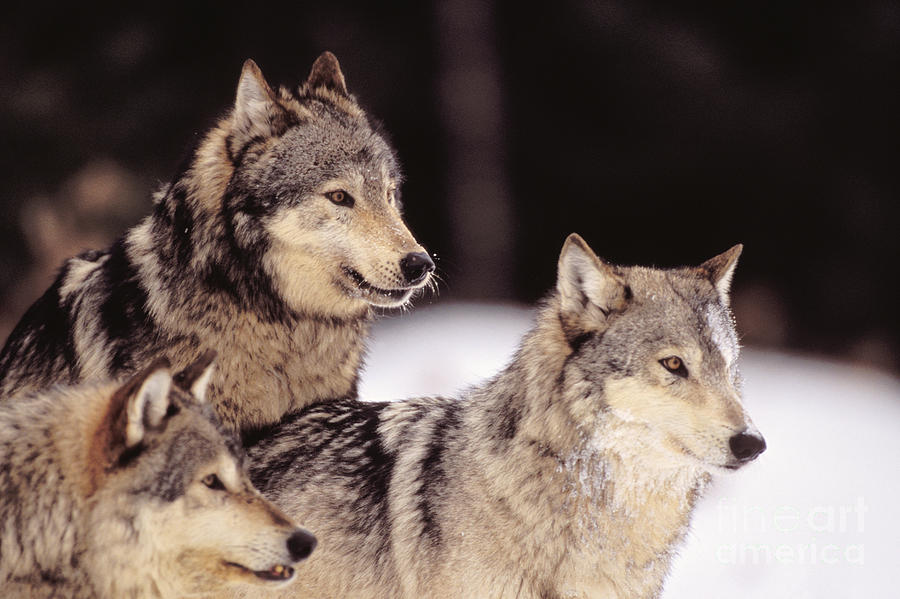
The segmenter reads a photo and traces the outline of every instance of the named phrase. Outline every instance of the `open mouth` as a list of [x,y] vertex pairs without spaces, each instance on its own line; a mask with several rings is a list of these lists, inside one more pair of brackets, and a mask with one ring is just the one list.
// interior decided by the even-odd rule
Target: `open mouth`
[[406,288],[386,289],[375,286],[368,282],[359,272],[352,268],[344,265],[342,269],[345,274],[355,285],[358,290],[361,291],[363,296],[377,295],[392,301],[399,302],[403,301],[413,288]]
[[268,582],[284,582],[290,580],[294,574],[294,569],[289,566],[278,564],[267,570],[253,570],[239,564],[232,562],[226,562],[226,566],[238,569],[245,573],[250,574],[261,580]]

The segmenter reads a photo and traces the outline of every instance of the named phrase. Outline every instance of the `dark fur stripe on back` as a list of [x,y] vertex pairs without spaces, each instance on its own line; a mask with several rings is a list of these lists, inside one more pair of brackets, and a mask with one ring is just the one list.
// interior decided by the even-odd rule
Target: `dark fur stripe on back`
[[444,412],[441,418],[435,422],[427,451],[421,465],[421,485],[418,491],[419,499],[419,508],[421,513],[423,528],[423,536],[429,540],[434,547],[441,544],[441,531],[436,516],[439,510],[437,504],[440,500],[446,481],[446,472],[444,467],[443,458],[447,443],[460,427],[460,405],[455,402],[447,402],[444,406]]
[[110,366],[111,372],[121,372],[131,370],[139,365],[134,363],[135,354],[146,342],[146,336],[138,332],[155,330],[147,308],[147,292],[140,286],[137,270],[128,258],[124,242],[120,239],[111,249],[108,261],[103,265],[102,284],[105,298],[100,307],[100,321],[112,349]]
[[[349,508],[358,518],[348,524],[349,529],[361,535],[376,536],[378,543],[387,547],[389,526],[387,498],[396,458],[385,450],[378,432],[380,416],[385,404],[361,402],[350,399],[343,399],[313,405],[306,409],[289,415],[276,427],[245,436],[245,441],[257,442],[248,448],[251,479],[255,486],[264,492],[274,486],[270,481],[293,480],[300,486],[319,476],[336,477],[344,481],[348,489],[347,497],[352,497]],[[329,464],[329,472],[320,472],[314,468],[317,463]],[[299,444],[291,441],[301,435],[307,442]],[[328,460],[316,459],[323,454],[328,454]]]

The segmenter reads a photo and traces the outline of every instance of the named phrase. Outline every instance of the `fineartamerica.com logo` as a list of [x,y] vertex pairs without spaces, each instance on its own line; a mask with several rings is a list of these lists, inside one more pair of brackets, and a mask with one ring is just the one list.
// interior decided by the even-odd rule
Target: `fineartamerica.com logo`
[[788,506],[765,508],[741,505],[728,498],[720,499],[718,506],[718,528],[720,533],[739,536],[746,535],[764,539],[766,542],[722,544],[716,549],[716,558],[722,564],[745,564],[827,565],[844,564],[863,565],[865,549],[863,543],[853,543],[865,530],[865,515],[869,508],[862,497],[858,497],[855,503],[829,506],[825,505],[804,509]]

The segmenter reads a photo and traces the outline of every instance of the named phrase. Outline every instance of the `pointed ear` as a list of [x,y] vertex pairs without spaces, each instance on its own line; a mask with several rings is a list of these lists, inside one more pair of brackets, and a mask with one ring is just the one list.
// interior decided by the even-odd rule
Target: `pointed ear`
[[731,282],[736,265],[743,248],[743,244],[737,244],[726,251],[706,261],[698,267],[702,274],[712,282],[717,291],[722,302],[727,306],[729,303],[729,293]]
[[244,64],[237,89],[234,109],[232,119],[232,147],[240,148],[255,137],[269,135],[272,130],[272,113],[282,110],[277,104],[275,94],[265,80],[261,71],[253,60],[247,59]]
[[605,330],[610,313],[623,310],[625,306],[627,292],[625,283],[612,267],[601,260],[579,235],[573,233],[567,239],[559,256],[557,288],[560,301],[560,317],[565,334],[570,341],[588,332]]
[[167,360],[159,360],[129,381],[121,390],[127,394],[125,409],[125,448],[132,448],[142,441],[147,431],[157,428],[162,422],[169,407],[169,393],[172,382],[172,378],[169,365]]
[[324,51],[316,60],[313,64],[309,75],[307,79],[307,84],[310,90],[314,90],[320,87],[324,87],[345,96],[348,96],[345,80],[338,61],[334,54],[328,51]]
[[214,363],[217,353],[215,350],[208,350],[196,360],[196,361],[180,372],[175,375],[174,380],[175,384],[182,389],[190,392],[193,397],[200,403],[204,403],[206,394],[210,380],[215,369]]

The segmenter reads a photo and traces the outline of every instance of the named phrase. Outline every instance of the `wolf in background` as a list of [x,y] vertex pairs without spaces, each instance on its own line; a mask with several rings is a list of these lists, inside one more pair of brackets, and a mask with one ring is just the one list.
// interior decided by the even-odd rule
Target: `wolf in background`
[[295,525],[252,487],[243,465],[243,452],[232,432],[223,430],[203,397],[212,371],[210,351],[173,380],[167,365],[161,359],[123,385],[107,382],[71,387],[57,386],[0,404],[0,594],[6,599],[34,599],[54,597],[80,599],[176,598],[244,582],[276,588],[293,579],[295,563],[307,557],[316,544],[313,535]]
[[404,306],[415,291],[428,284],[435,265],[402,222],[399,192],[401,177],[395,153],[349,93],[336,58],[327,51],[316,60],[306,81],[296,89],[271,89],[252,60],[244,63],[233,110],[205,135],[169,185],[157,194],[154,211],[107,250],[87,252],[66,262],[52,286],[26,313],[0,352],[0,397],[61,382],[70,383],[129,374],[162,354],[178,369],[190,363],[208,347],[219,351],[218,367],[210,384],[210,400],[227,427],[248,429],[275,422],[286,413],[319,400],[354,396],[374,306]]
[[322,541],[315,555],[301,566],[297,584],[277,594],[282,597],[487,598],[658,597],[676,547],[687,531],[693,506],[712,474],[737,469],[765,450],[765,443],[742,406],[737,362],[739,349],[728,301],[728,290],[741,245],[696,266],[668,270],[613,266],[600,260],[578,235],[571,235],[561,251],[556,289],[537,312],[535,323],[508,368],[459,399],[430,398],[378,403],[345,400],[312,406],[287,417],[249,450],[251,478],[265,496],[314,529]]

